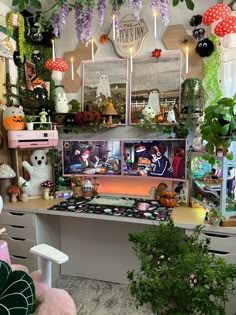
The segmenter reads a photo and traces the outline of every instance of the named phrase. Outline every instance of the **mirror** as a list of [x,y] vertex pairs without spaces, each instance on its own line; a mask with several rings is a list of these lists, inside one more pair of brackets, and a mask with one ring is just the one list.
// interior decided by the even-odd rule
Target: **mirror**
[[176,109],[175,117],[179,112],[180,89],[181,83],[181,50],[174,50],[170,51],[161,52],[160,58],[151,57],[141,58],[133,58],[133,72],[131,73],[130,84],[131,93],[130,94],[130,124],[137,124],[144,116],[144,110],[151,106],[151,111],[150,115],[153,122],[164,122],[167,118],[167,114],[170,109]]

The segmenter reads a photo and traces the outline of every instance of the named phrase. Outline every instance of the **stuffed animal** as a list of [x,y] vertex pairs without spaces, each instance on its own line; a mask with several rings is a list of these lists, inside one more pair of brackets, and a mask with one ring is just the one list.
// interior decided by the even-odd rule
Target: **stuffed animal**
[[145,106],[142,110],[142,114],[143,114],[145,119],[149,120],[153,120],[155,117],[155,113],[152,107],[150,106]]
[[5,129],[10,131],[17,130],[22,130],[26,129],[26,124],[24,120],[24,116],[25,116],[22,106],[17,107],[11,106],[9,107],[3,106],[3,125]]
[[175,113],[173,109],[172,109],[168,111],[167,117],[167,121],[170,123],[176,123]]
[[56,99],[56,103],[55,108],[56,113],[68,113],[70,111],[70,107],[68,103],[68,101],[65,93],[61,94],[60,91],[57,95]]
[[23,161],[22,164],[23,168],[28,172],[30,176],[30,180],[26,181],[23,177],[19,177],[18,184],[24,192],[25,192],[30,196],[37,196],[42,194],[42,192],[41,183],[48,180],[52,181],[52,169],[51,165],[48,164],[47,159],[47,154],[48,150],[34,150],[30,158],[32,165],[30,165],[27,161]]
[[204,122],[204,115],[201,116],[200,115],[197,121],[198,124],[195,130],[195,137],[192,142],[192,146],[194,151],[199,152],[204,152],[204,148],[207,142],[205,141],[206,140],[202,141],[201,132],[201,126]]

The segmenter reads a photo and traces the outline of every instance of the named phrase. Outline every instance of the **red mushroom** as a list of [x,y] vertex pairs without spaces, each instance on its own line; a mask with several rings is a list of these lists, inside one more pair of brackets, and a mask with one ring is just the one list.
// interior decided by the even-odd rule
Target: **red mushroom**
[[61,81],[62,79],[62,73],[68,70],[68,65],[63,59],[59,58],[55,58],[55,60],[51,59],[50,59],[45,63],[45,67],[49,70],[52,71],[52,79],[55,81]]
[[11,202],[17,202],[17,196],[18,196],[20,192],[20,188],[17,186],[10,186],[10,188],[9,186],[7,190],[8,194],[12,195],[11,196]]
[[225,18],[217,24],[214,30],[215,34],[220,37],[223,37],[223,45],[226,47],[235,47],[236,45],[236,16],[228,16]]
[[52,190],[54,186],[54,182],[48,180],[46,181],[45,181],[41,183],[41,187],[43,187],[44,188],[43,193],[43,198],[47,200],[50,198],[50,193]]
[[231,14],[231,9],[228,5],[224,4],[216,4],[208,9],[203,15],[202,18],[202,23],[209,26],[210,25],[214,24],[213,25],[227,16]]

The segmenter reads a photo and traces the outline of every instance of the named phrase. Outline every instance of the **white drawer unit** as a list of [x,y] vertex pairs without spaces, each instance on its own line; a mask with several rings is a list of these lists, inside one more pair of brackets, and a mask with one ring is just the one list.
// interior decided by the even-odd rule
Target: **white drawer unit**
[[36,257],[29,252],[30,248],[36,245],[35,236],[35,214],[13,211],[3,211],[0,217],[0,228],[5,227],[7,232],[7,236],[0,237],[6,241],[7,241],[10,255],[12,264],[21,264],[26,266],[31,271],[35,270],[37,266],[36,261]]

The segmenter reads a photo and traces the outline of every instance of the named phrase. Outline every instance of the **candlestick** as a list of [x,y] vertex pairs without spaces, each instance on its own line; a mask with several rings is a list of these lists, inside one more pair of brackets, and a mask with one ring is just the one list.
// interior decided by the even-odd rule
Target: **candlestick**
[[113,24],[112,22],[113,28],[113,40],[116,40],[116,34],[115,21],[115,14],[113,14],[112,18]]
[[92,37],[91,42],[91,52],[92,58],[92,62],[94,62],[94,40]]
[[55,50],[54,39],[51,40],[52,46],[52,58],[54,62],[55,60]]
[[154,19],[154,37],[156,40],[157,36],[157,13],[155,12],[153,13]]
[[74,78],[74,60],[75,59],[71,58],[71,79],[73,82]]
[[132,74],[133,70],[133,50],[134,49],[130,48],[130,71]]
[[185,61],[186,65],[185,63],[186,69],[185,68],[186,71],[184,72],[188,73],[189,69],[189,48],[187,44],[186,47],[186,52]]

